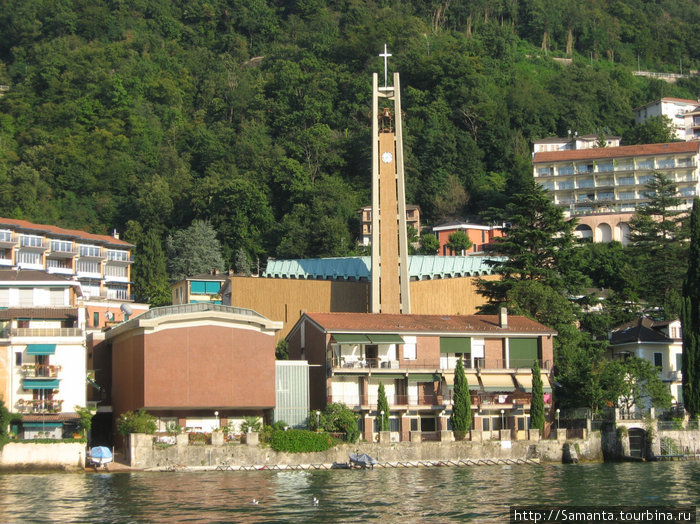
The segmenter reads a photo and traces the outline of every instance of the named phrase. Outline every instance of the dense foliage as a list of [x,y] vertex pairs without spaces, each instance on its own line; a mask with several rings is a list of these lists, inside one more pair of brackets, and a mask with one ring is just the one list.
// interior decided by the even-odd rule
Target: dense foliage
[[271,448],[276,451],[293,453],[312,452],[322,452],[335,446],[339,442],[328,433],[319,433],[307,430],[290,429],[286,431],[280,430],[273,431],[270,437],[269,443]]
[[532,369],[532,391],[530,415],[530,428],[539,430],[541,435],[544,435],[545,415],[545,410],[543,390],[543,385],[540,370],[539,362],[536,360]]
[[695,198],[690,219],[690,235],[689,262],[683,288],[683,305],[681,318],[683,338],[682,375],[683,398],[686,409],[693,419],[700,414],[700,199]]
[[118,418],[116,424],[117,433],[126,436],[132,433],[137,433],[154,434],[157,428],[156,418],[142,410],[138,410],[136,413],[129,411],[121,414]]
[[307,421],[309,429],[314,430],[321,429],[328,432],[337,433],[344,433],[346,442],[356,442],[360,435],[358,427],[358,415],[344,404],[338,402],[328,403],[323,412],[318,413],[315,411],[310,412]]
[[389,426],[390,414],[388,401],[385,390],[384,383],[380,382],[378,389],[377,406],[377,427],[380,432],[389,430]]
[[[392,55],[388,68],[401,72],[408,202],[420,205],[426,225],[450,218],[483,216],[490,207],[502,208],[529,175],[530,141],[552,135],[610,132],[634,141],[632,108],[664,95],[694,98],[700,90],[700,79],[693,77],[671,84],[630,74],[638,68],[673,72],[698,68],[700,7],[692,0],[641,1],[526,0],[501,2],[277,1],[212,0],[205,2],[4,0],[0,2],[0,86],[0,169],[0,214],[100,233],[141,228],[131,241],[164,243],[169,234],[186,229],[194,219],[208,220],[216,231],[227,267],[239,266],[246,257],[256,265],[270,256],[287,257],[346,255],[357,251],[358,208],[369,203],[371,73],[383,70],[379,53],[386,42]],[[161,285],[135,287],[143,299],[168,302]],[[551,58],[572,57],[570,66]]]

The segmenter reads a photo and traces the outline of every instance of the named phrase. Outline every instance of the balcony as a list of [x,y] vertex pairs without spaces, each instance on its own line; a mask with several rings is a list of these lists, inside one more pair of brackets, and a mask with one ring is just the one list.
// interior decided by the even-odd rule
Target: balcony
[[[402,409],[415,408],[425,408],[430,409],[435,407],[439,407],[443,408],[452,402],[449,395],[433,394],[409,395],[387,394],[387,401],[390,408]],[[328,395],[328,402],[339,402],[344,404],[350,408],[363,409],[367,410],[376,409],[378,399],[376,395],[349,395]]]
[[57,378],[61,370],[61,365],[32,364],[23,364],[20,371],[24,379],[25,378]]
[[9,330],[9,335],[15,337],[83,337],[83,330],[80,328],[12,328],[5,331],[6,334]]
[[16,412],[26,414],[57,413],[62,411],[63,400],[23,400],[21,399],[16,402],[15,406]]
[[[434,359],[422,360],[396,360],[380,358],[361,358],[346,356],[332,358],[331,368],[335,371],[350,370],[397,370],[401,371],[416,370],[432,370],[436,372],[451,371],[455,368],[443,367],[440,362]],[[507,362],[502,359],[474,358],[474,368],[471,368],[469,363],[465,363],[465,369],[520,369],[524,368],[531,369],[533,365],[533,360],[527,359],[511,359]],[[552,361],[539,359],[541,370],[548,371],[552,369]]]
[[12,234],[8,232],[0,233],[0,248],[4,248],[7,249],[12,248],[18,245],[19,239],[17,235]]
[[43,252],[47,250],[48,246],[47,242],[43,239],[39,238],[27,237],[21,237],[19,244],[19,249],[23,251]]

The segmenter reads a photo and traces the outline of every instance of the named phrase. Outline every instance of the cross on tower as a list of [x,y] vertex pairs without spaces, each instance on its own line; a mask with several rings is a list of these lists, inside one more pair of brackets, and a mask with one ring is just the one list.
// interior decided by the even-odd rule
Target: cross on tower
[[387,73],[388,61],[388,57],[393,56],[387,52],[387,46],[385,43],[384,49],[384,53],[380,54],[379,56],[384,58],[384,86],[386,89],[387,85]]

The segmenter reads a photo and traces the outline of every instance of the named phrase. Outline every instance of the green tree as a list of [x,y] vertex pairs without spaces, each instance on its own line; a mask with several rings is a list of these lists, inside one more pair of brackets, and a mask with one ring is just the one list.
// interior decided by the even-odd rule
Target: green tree
[[624,134],[622,142],[625,145],[666,143],[675,140],[674,128],[671,120],[664,115],[658,115],[647,118],[644,123],[633,126]]
[[457,255],[464,255],[471,248],[473,244],[464,231],[457,231],[450,234],[448,238],[447,247],[451,250],[452,254]]
[[471,411],[471,399],[468,381],[465,374],[463,363],[461,357],[457,363],[454,373],[454,389],[453,406],[451,420],[452,427],[456,438],[460,440],[464,438],[471,427],[472,422]]
[[249,276],[251,275],[251,263],[250,259],[248,255],[243,248],[239,248],[236,252],[235,269],[237,273],[242,275]]
[[696,418],[700,413],[700,199],[695,198],[690,218],[690,241],[687,272],[683,287],[683,305],[681,318],[683,339],[682,366],[682,380],[683,402],[686,410],[692,418]]
[[488,262],[502,278],[495,280],[478,280],[479,293],[486,297],[488,302],[483,309],[492,311],[505,301],[508,291],[519,281],[534,281],[543,283],[556,292],[568,296],[578,294],[584,282],[584,277],[571,262],[574,255],[574,238],[572,232],[576,222],[564,220],[562,208],[554,206],[544,189],[531,180],[526,183],[523,193],[516,194],[513,203],[508,205],[507,213],[511,225],[505,228],[503,237],[496,238],[493,244],[493,254],[503,256],[499,259],[493,258]]
[[285,339],[280,339],[276,346],[275,352],[275,356],[276,360],[289,360],[289,353],[288,344]]
[[545,409],[543,391],[543,385],[540,370],[539,362],[536,360],[532,369],[532,396],[530,414],[530,427],[534,429],[539,429],[541,434],[543,436],[545,420]]
[[618,393],[619,406],[628,410],[635,406],[639,407],[652,406],[666,409],[670,407],[672,398],[668,387],[659,377],[659,369],[647,360],[632,356],[623,361],[624,372]]
[[167,238],[168,267],[171,278],[177,281],[213,270],[223,270],[225,265],[221,252],[221,246],[216,236],[216,232],[209,222],[195,219],[187,229],[176,231]]
[[[358,415],[345,405],[337,402],[328,404],[321,415],[321,427],[327,431],[332,432],[340,432],[345,433],[347,442],[354,442],[359,438],[360,432],[357,425]],[[309,414],[310,429],[316,429],[316,415],[314,411]]]
[[383,382],[380,382],[378,389],[377,408],[377,416],[378,428],[380,432],[389,430],[389,414],[390,416],[388,401],[386,395],[384,384]]
[[438,252],[440,246],[439,241],[436,236],[432,233],[423,233],[420,238],[420,254],[425,255],[436,255]]
[[151,230],[144,232],[139,224],[135,222],[131,222],[127,231],[127,240],[136,244],[134,259],[133,277],[134,284],[133,288],[135,300],[148,303],[156,307],[170,304],[172,300],[170,287],[167,276],[165,256],[162,247],[160,238],[156,230]]
[[79,417],[78,427],[84,437],[88,437],[87,436],[92,426],[92,420],[96,410],[86,407],[76,406],[74,408]]
[[154,434],[157,428],[156,418],[141,409],[136,412],[128,411],[120,415],[117,420],[116,425],[117,430],[121,435],[126,436],[132,433],[137,433]]
[[668,315],[663,309],[667,294],[673,290],[679,294],[686,270],[688,230],[683,224],[688,213],[680,209],[681,199],[678,194],[676,185],[663,173],[655,172],[643,196],[649,200],[645,206],[639,206],[630,222],[630,242],[636,257],[637,271],[641,278],[641,297],[647,301],[650,308],[658,308],[662,310],[662,318],[670,319]]

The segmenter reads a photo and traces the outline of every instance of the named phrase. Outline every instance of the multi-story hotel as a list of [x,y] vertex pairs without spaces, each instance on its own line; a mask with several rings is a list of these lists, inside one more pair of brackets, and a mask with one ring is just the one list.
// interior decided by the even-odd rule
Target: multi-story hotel
[[50,225],[36,224],[27,221],[4,218],[0,218],[0,266],[19,269],[33,269],[64,276],[79,281],[85,298],[100,297],[123,301],[131,300],[130,277],[130,266],[133,261],[130,251],[134,246],[114,236],[90,234],[82,231],[65,229]]
[[678,142],[670,143],[538,152],[533,154],[533,172],[535,181],[550,191],[554,204],[564,208],[565,216],[578,218],[577,235],[598,242],[617,240],[626,243],[629,230],[628,223],[638,206],[648,200],[644,195],[656,171],[665,174],[677,187],[682,209],[690,209],[694,198],[698,193],[698,159],[700,151],[700,142]]

